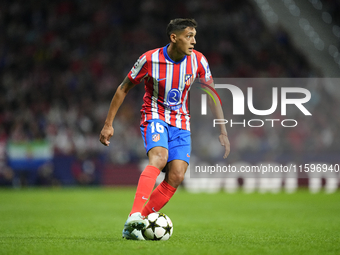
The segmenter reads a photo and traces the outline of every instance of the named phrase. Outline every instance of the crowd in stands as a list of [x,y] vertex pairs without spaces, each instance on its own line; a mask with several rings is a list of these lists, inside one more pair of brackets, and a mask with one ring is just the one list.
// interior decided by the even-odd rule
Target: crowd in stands
[[333,23],[340,25],[340,15],[339,17],[340,9],[340,1],[338,0],[321,0],[322,4],[324,5],[323,10],[325,10],[330,13],[330,14],[332,17]]
[[[311,65],[301,53],[294,48],[287,33],[280,26],[273,30],[266,27],[252,1],[248,0],[201,0],[181,1],[131,0],[119,1],[97,0],[61,0],[41,1],[7,0],[0,2],[0,142],[12,141],[17,142],[46,139],[53,144],[55,154],[74,155],[85,153],[94,153],[105,154],[108,161],[123,164],[129,162],[136,162],[145,157],[145,152],[139,130],[140,112],[144,88],[143,83],[130,91],[114,122],[115,134],[108,149],[99,143],[99,134],[103,125],[112,96],[139,56],[147,50],[163,46],[169,43],[164,30],[170,19],[178,17],[191,17],[196,19],[198,23],[197,44],[195,48],[203,53],[208,59],[213,76],[217,78],[240,77],[287,77],[291,78],[304,77],[322,77],[322,74]],[[306,150],[325,151],[339,151],[340,145],[335,138],[339,136],[340,113],[332,109],[340,109],[339,102],[332,95],[331,91],[324,86],[315,88],[313,100],[313,119],[307,122],[302,121],[298,128],[289,130],[273,129],[268,132],[264,129],[258,129],[254,132],[244,128],[231,132],[232,151],[245,151],[270,150],[280,148],[284,151]],[[263,90],[263,97],[271,97],[272,91]]]

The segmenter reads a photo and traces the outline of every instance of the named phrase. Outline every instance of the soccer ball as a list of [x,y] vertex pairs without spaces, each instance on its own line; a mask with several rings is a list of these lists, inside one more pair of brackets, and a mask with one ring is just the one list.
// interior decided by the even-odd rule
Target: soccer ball
[[147,228],[142,231],[142,233],[143,237],[147,240],[163,240],[161,241],[167,240],[170,238],[173,232],[173,225],[171,220],[168,216],[163,213],[157,212],[149,214],[146,218],[148,222]]

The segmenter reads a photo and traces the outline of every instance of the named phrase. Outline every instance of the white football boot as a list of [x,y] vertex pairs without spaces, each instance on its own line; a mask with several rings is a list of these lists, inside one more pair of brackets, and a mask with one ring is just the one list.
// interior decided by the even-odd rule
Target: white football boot
[[125,229],[124,230],[123,228],[122,237],[128,240],[145,240],[145,239],[142,234],[142,231],[141,230],[133,229],[132,231]]
[[141,230],[145,229],[147,227],[148,223],[148,221],[141,216],[141,213],[137,212],[129,216],[125,224],[124,223],[124,228],[122,232],[122,237],[127,239],[136,240],[145,240],[142,234]]

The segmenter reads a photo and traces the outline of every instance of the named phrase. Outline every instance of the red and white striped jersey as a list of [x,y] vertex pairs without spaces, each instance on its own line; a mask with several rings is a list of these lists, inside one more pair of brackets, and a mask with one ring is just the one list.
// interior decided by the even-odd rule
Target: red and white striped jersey
[[196,78],[200,78],[205,84],[211,84],[213,80],[211,74],[207,60],[200,52],[194,50],[190,56],[185,56],[180,62],[175,62],[168,57],[167,50],[167,46],[148,51],[139,58],[129,73],[128,77],[132,83],[137,84],[144,80],[145,86],[144,103],[141,110],[141,123],[153,119],[160,119],[173,126],[190,131],[190,117],[188,105],[188,93],[192,84]]

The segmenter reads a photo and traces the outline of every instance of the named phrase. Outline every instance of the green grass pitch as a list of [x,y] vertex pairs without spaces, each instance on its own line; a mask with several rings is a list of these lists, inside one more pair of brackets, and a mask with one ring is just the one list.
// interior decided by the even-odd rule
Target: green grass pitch
[[0,189],[0,254],[34,254],[59,254],[162,254],[268,254],[340,254],[340,193],[330,194],[311,194],[304,190],[291,194],[245,194],[241,193],[231,194],[222,193],[212,194],[190,194],[180,189],[162,211],[170,217],[174,224],[174,235],[167,241],[130,241],[122,239],[121,232],[131,206],[135,188],[105,188],[73,189],[65,188],[63,189],[28,189],[18,190]]

